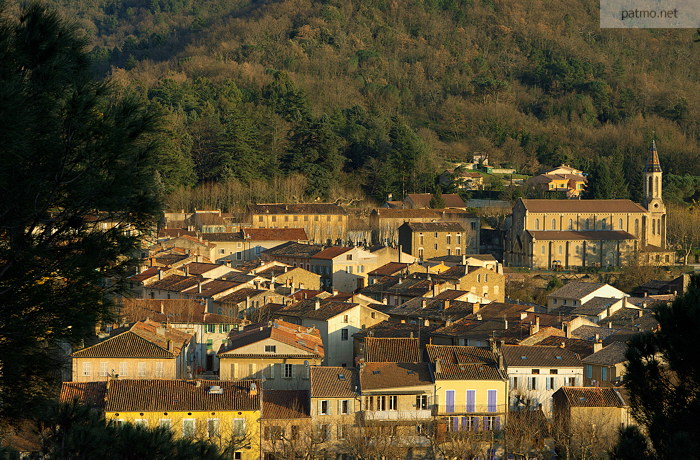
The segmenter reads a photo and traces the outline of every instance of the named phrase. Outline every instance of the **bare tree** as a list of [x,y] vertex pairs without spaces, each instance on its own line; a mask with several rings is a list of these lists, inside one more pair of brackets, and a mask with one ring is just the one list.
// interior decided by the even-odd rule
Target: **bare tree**
[[523,409],[512,411],[508,414],[508,418],[504,428],[504,439],[506,451],[516,459],[528,459],[542,458],[545,451],[545,439],[549,434],[549,425],[545,416],[541,409],[533,410],[528,407]]
[[608,454],[617,441],[618,431],[618,426],[612,417],[607,417],[602,411],[595,412],[590,410],[572,413],[568,420],[560,419],[553,425],[552,433],[558,458],[570,460],[595,460],[608,458]]
[[271,456],[277,459],[289,459],[310,460],[321,459],[325,457],[320,446],[324,439],[322,433],[317,432],[312,424],[310,419],[301,419],[297,420],[285,420],[263,421],[263,446],[264,452],[271,454]]
[[689,207],[681,206],[669,206],[667,216],[667,236],[669,246],[679,251],[683,259],[684,265],[687,265],[689,256],[693,249],[700,247],[700,204],[695,204]]

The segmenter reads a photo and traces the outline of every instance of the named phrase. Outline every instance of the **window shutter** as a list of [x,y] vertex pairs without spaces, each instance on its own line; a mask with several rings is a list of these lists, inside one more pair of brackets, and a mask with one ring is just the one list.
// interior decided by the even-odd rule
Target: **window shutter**
[[497,415],[494,419],[494,429],[496,430],[500,430],[500,417],[498,416]]
[[274,363],[269,366],[270,377],[268,378],[272,379],[275,379],[276,377],[276,363],[275,365]]
[[338,401],[337,410],[337,414],[342,414],[343,412],[342,403],[344,402],[341,400]]
[[323,413],[323,400],[319,400],[318,403],[318,408],[317,410],[319,415],[322,415]]

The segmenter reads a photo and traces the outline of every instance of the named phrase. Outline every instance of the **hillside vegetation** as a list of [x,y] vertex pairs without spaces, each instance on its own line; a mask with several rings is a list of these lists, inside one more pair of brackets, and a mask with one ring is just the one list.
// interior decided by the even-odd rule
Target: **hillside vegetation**
[[168,116],[164,140],[169,148],[161,170],[163,185],[173,198],[171,205],[202,205],[189,187],[212,181],[237,181],[236,189],[261,190],[250,199],[267,199],[267,182],[306,179],[300,192],[310,198],[328,199],[369,196],[380,201],[386,194],[434,190],[434,175],[449,160],[465,160],[475,151],[489,153],[493,162],[511,165],[529,174],[565,162],[591,172],[603,170],[619,183],[601,195],[639,199],[639,175],[651,137],[656,137],[672,200],[690,200],[700,187],[700,139],[700,47],[694,30],[599,30],[598,0],[539,1],[521,0],[290,0],[268,1],[191,0],[52,0],[67,17],[75,18],[88,33],[97,70],[121,87],[140,93]]

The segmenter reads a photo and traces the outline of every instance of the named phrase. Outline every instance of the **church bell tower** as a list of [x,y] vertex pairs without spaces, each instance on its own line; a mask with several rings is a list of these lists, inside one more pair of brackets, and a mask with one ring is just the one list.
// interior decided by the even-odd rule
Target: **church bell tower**
[[643,205],[649,212],[648,226],[646,234],[648,243],[662,248],[666,248],[666,210],[662,198],[662,172],[655,141],[653,139],[643,171],[644,200]]

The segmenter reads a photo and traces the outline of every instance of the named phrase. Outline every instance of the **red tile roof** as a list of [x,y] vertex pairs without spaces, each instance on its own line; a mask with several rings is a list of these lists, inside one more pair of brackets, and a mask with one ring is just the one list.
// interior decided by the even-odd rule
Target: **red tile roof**
[[423,386],[433,384],[430,372],[428,363],[367,363],[359,369],[360,386],[362,392],[392,388]]
[[194,300],[186,299],[169,299],[165,300],[153,299],[123,299],[121,308],[119,312],[122,323],[132,323],[149,319],[163,323],[192,323],[215,324],[236,324],[241,321],[236,318],[224,315],[220,315],[206,312],[206,306]]
[[358,371],[356,368],[321,366],[312,366],[310,375],[311,395],[312,398],[351,398],[357,396],[356,390],[359,384]]
[[426,350],[435,370],[435,379],[448,380],[504,380],[506,376],[505,371],[499,370],[495,355],[489,349],[470,346],[455,346],[427,345]]
[[[181,349],[187,345],[192,338],[192,336],[176,329],[165,327],[160,323],[152,321],[142,321],[136,323],[127,331],[118,334],[94,345],[73,352],[71,356],[75,358],[94,357],[114,358],[118,357],[127,358],[176,358],[180,353]],[[167,347],[170,343],[172,350]]]
[[341,247],[333,246],[335,247],[330,247],[323,250],[319,252],[312,256],[312,258],[317,259],[331,260],[353,249],[349,247]]
[[406,263],[390,262],[373,270],[367,273],[369,275],[382,276],[391,276],[403,270],[411,264]]
[[365,356],[365,362],[416,363],[422,361],[419,340],[418,338],[388,338],[366,337],[364,342]]
[[507,367],[582,367],[581,360],[577,354],[567,349],[554,346],[534,346],[504,345],[502,350]]
[[[263,323],[247,326],[244,331],[240,332],[234,331],[229,335],[229,343],[222,346],[218,356],[224,358],[243,355],[235,352],[240,348],[269,338],[286,344],[299,350],[298,355],[314,355],[321,358],[325,355],[322,340],[318,329],[304,327],[280,320],[275,320],[269,323]],[[283,355],[277,354],[276,358]]]
[[571,407],[623,407],[627,406],[624,396],[619,389],[611,387],[561,387],[555,394],[555,398],[563,396]]
[[529,212],[538,213],[592,213],[611,212],[634,213],[646,213],[647,210],[638,204],[626,199],[594,200],[571,200],[567,199],[563,200],[539,199],[522,199],[523,204]]
[[537,240],[546,241],[553,240],[560,241],[573,240],[616,241],[633,240],[638,239],[633,235],[625,231],[611,230],[589,231],[534,231],[530,230],[529,233]]
[[262,417],[263,420],[270,420],[310,418],[310,408],[309,391],[305,390],[263,390]]
[[[235,381],[213,380],[140,380],[114,379],[108,382],[105,412],[137,412],[202,411],[260,411],[261,389],[261,380],[241,380]],[[211,387],[219,387],[223,391],[219,394],[211,391]]]
[[[417,207],[430,208],[430,202],[432,198],[432,194],[428,193],[424,193],[420,194],[408,194],[407,196],[413,203]],[[443,199],[446,207],[451,208],[462,208],[466,207],[466,205],[459,195],[455,194],[442,194]]]
[[107,382],[63,382],[61,388],[59,398],[61,402],[71,403],[75,400],[82,404],[102,410],[104,406],[106,393],[106,386]]

